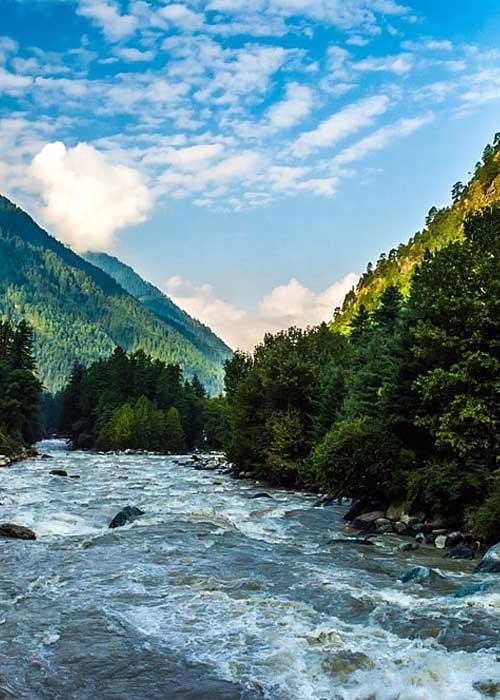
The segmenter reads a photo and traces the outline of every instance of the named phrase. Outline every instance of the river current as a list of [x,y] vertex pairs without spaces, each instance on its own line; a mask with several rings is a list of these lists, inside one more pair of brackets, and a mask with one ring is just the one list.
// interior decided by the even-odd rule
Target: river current
[[[38,448],[53,459],[36,458],[0,471],[0,521],[30,526],[37,534],[36,542],[0,539],[0,699],[181,700],[471,700],[500,697],[500,589],[459,598],[453,596],[465,583],[495,579],[471,574],[473,563],[442,560],[442,553],[431,549],[405,553],[399,551],[400,538],[385,535],[375,538],[375,545],[328,544],[328,539],[346,536],[342,506],[315,508],[313,495],[268,488],[212,471],[198,471],[189,458],[148,455],[100,454],[68,451],[60,441],[45,441]],[[397,578],[409,567],[420,564],[439,568],[445,577],[426,583],[401,584]],[[112,517],[127,504],[146,511],[142,518],[115,531],[107,528]],[[81,479],[52,476],[52,469],[63,469]],[[251,498],[264,489],[272,498]]]

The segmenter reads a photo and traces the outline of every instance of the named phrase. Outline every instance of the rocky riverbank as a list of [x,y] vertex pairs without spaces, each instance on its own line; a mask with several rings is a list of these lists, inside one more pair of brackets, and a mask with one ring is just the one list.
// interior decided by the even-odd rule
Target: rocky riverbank
[[38,454],[36,448],[24,448],[10,455],[6,455],[0,454],[0,467],[7,467],[12,464],[36,457]]

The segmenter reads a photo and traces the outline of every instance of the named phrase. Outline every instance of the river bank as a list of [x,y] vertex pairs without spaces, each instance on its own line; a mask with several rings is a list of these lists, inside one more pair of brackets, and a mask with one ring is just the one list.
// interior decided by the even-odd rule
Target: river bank
[[7,467],[11,465],[28,459],[34,458],[38,455],[36,448],[33,447],[29,448],[24,448],[10,455],[6,455],[0,454],[0,467]]

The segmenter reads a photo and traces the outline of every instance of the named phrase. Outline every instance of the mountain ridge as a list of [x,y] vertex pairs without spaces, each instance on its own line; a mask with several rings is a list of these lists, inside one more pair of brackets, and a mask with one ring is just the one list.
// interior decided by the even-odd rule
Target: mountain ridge
[[41,379],[48,390],[57,391],[63,386],[74,364],[79,363],[86,365],[111,353],[117,345],[130,352],[143,350],[154,358],[181,365],[188,378],[197,375],[211,393],[217,393],[222,389],[223,365],[227,353],[206,355],[165,320],[144,306],[103,270],[89,262],[53,237],[39,225],[25,211],[5,197],[0,195],[0,316],[15,322],[25,318],[33,326],[35,351]]

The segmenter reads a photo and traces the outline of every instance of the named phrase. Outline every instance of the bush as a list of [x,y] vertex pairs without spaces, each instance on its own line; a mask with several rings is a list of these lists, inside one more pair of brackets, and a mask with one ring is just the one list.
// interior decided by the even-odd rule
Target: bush
[[489,544],[494,544],[500,541],[500,478],[498,478],[492,493],[480,507],[474,510],[470,510],[467,515],[466,524],[477,538],[485,541]]
[[413,455],[407,451],[403,450],[401,441],[396,437],[379,421],[372,418],[363,417],[348,421],[341,421],[326,435],[324,439],[314,450],[308,464],[308,470],[326,491],[343,496],[386,502],[399,497],[404,493],[405,477],[405,470],[412,461]]

